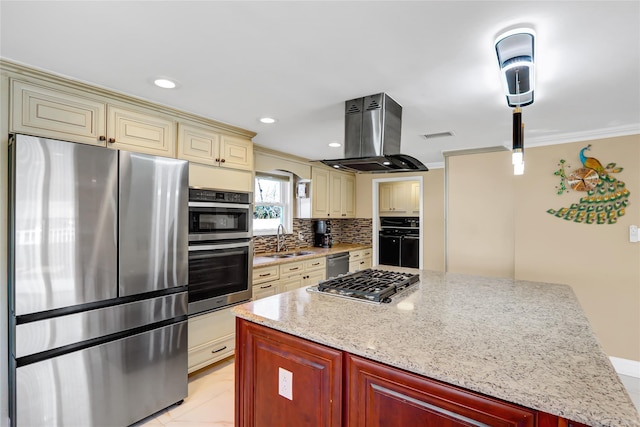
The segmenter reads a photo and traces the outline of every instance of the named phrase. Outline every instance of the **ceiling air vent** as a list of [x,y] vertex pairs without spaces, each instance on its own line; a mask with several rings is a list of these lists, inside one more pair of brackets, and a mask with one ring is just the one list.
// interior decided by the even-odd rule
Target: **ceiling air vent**
[[451,137],[455,135],[454,132],[450,131],[445,131],[447,132],[439,132],[435,133],[425,134],[422,136],[426,139],[432,139],[446,137]]

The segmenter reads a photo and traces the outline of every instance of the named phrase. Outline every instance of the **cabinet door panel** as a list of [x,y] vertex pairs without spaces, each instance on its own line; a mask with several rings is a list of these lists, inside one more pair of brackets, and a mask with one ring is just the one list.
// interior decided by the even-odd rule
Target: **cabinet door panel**
[[347,361],[348,380],[347,397],[348,427],[390,427],[404,425],[423,425],[433,427],[474,426],[477,427],[533,427],[536,419],[535,411],[526,409],[418,376],[355,356],[349,355]]
[[169,157],[175,157],[175,126],[173,120],[157,115],[150,115],[140,112],[109,105],[107,109],[108,113],[108,146],[113,148]]
[[343,216],[347,218],[355,218],[355,177],[351,176],[343,176],[342,183],[342,194]]
[[219,157],[220,135],[198,126],[184,123],[180,123],[178,137],[178,158],[200,163],[213,165],[218,163],[214,160]]
[[312,218],[327,218],[330,214],[330,203],[329,199],[330,187],[330,179],[329,181],[330,172],[325,170],[313,167],[312,170],[312,191],[311,195],[312,201]]
[[335,173],[330,173],[330,201],[329,205],[330,209],[330,217],[335,218],[342,218],[342,178],[341,174]]
[[221,166],[238,169],[253,170],[253,144],[251,141],[223,135],[221,139],[221,148],[220,152],[221,162]]
[[105,137],[105,114],[106,108],[105,103],[21,81],[12,81],[12,104],[11,131],[49,137],[95,145],[106,146],[106,141],[100,141],[100,137]]
[[[236,426],[241,427],[257,426],[336,427],[341,426],[342,410],[342,352],[249,322],[238,318],[237,329],[238,339],[236,365],[236,383],[244,386],[236,388]],[[291,373],[291,400],[281,395],[279,380],[282,369]]]

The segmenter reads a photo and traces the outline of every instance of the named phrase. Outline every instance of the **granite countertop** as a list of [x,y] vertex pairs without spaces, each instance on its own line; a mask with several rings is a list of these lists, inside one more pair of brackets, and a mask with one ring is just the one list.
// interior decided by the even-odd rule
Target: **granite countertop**
[[301,260],[322,257],[332,254],[357,250],[371,248],[371,245],[353,244],[345,243],[334,244],[331,248],[311,247],[304,247],[293,250],[279,252],[283,254],[302,251],[307,252],[311,252],[311,254],[285,258],[275,258],[267,256],[276,253],[259,253],[254,255],[253,264],[254,268],[286,263]]
[[304,288],[237,306],[232,310],[237,316],[259,324],[427,377],[592,426],[640,426],[640,417],[605,353],[600,346],[571,288],[564,285],[426,271],[420,271],[421,283],[415,289],[387,304],[378,305],[310,292]]

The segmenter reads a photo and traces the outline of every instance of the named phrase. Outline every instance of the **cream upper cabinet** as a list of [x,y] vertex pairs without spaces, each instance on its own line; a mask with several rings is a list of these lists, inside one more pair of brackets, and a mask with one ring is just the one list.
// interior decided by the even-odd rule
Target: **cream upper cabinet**
[[175,121],[169,117],[149,110],[111,105],[107,99],[93,98],[75,90],[49,83],[37,84],[16,80],[12,80],[12,98],[11,131],[21,133],[25,133],[64,140],[169,157],[175,157]]
[[177,157],[197,163],[243,170],[253,170],[253,144],[250,140],[226,135],[216,132],[215,128],[188,122],[179,122],[178,127],[178,153]]
[[410,190],[411,198],[411,214],[419,214],[420,210],[420,186],[419,182],[411,182]]
[[346,218],[355,218],[355,177],[351,175],[344,175],[342,179],[341,190],[342,212]]
[[[312,196],[312,216],[319,218],[323,217],[338,218],[355,218],[355,177],[349,174],[313,168],[312,173],[312,187],[316,190],[311,193],[318,193],[318,198]],[[318,180],[313,180],[315,176]]]
[[55,86],[47,87],[18,80],[11,80],[11,112],[10,131],[18,133],[22,133],[101,146],[106,146],[106,103],[60,89]]
[[175,120],[159,114],[152,114],[146,111],[112,105],[107,105],[107,146],[112,148],[168,157],[175,157]]
[[254,165],[253,146],[252,141],[236,137],[225,135],[221,135],[220,154],[220,166],[237,169],[252,170]]
[[342,174],[331,172],[330,175],[330,218],[339,218],[343,217],[342,200]]
[[380,214],[390,215],[397,214],[406,214],[409,208],[410,196],[408,186],[406,182],[387,182],[379,184],[379,210]]
[[177,157],[182,159],[204,164],[217,165],[217,160],[219,160],[220,135],[205,127],[183,122],[178,123],[178,150]]
[[330,216],[330,174],[331,172],[325,169],[313,167],[312,170],[312,187],[311,191],[312,215],[313,218],[325,218]]

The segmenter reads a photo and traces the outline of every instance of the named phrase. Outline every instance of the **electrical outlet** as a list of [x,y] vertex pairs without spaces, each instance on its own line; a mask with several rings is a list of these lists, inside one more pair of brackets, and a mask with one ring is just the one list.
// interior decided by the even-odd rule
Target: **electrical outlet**
[[638,226],[634,225],[630,225],[629,230],[629,241],[633,243],[638,242],[639,240]]
[[293,400],[292,385],[292,376],[293,376],[292,372],[286,370],[282,368],[279,368],[278,375],[279,375],[278,388],[278,394],[290,400]]
[[298,232],[298,238],[300,241],[304,241],[304,236],[302,232]]

